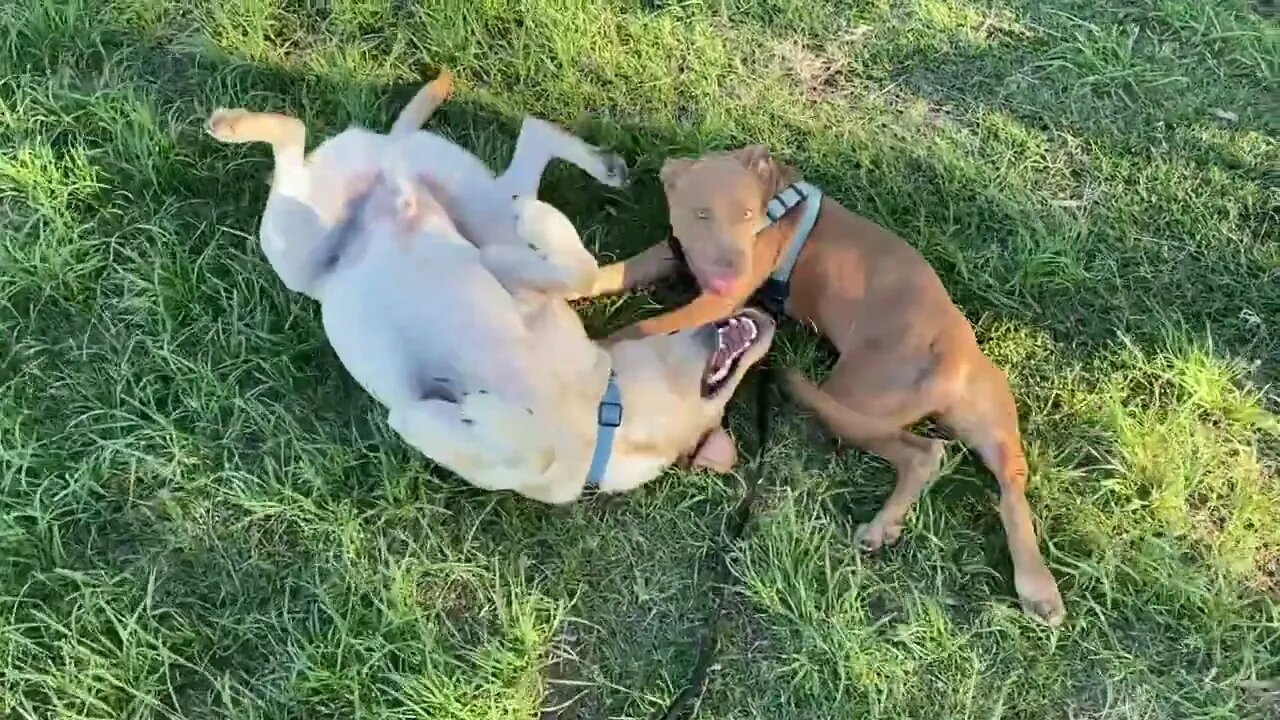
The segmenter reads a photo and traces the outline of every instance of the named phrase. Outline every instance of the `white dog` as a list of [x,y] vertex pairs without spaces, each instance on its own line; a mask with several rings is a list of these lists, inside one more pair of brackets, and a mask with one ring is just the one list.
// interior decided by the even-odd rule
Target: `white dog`
[[210,133],[224,142],[269,142],[277,164],[260,233],[265,254],[288,287],[320,301],[326,334],[343,364],[360,385],[389,410],[388,422],[407,442],[481,489],[511,489],[545,503],[575,500],[588,484],[616,494],[646,483],[682,457],[723,470],[734,463],[732,444],[716,440],[698,448],[699,440],[720,423],[726,403],[749,366],[761,358],[771,343],[774,325],[766,315],[751,310],[690,331],[601,347],[590,340],[566,299],[590,289],[599,269],[567,217],[534,198],[543,171],[552,158],[566,159],[608,185],[622,184],[624,163],[545,121],[526,117],[508,171],[497,177],[470,153],[442,137],[417,129],[449,93],[447,75],[422,88],[386,135],[353,127],[322,143],[309,157],[304,156],[305,126],[292,116],[221,109],[210,117]]

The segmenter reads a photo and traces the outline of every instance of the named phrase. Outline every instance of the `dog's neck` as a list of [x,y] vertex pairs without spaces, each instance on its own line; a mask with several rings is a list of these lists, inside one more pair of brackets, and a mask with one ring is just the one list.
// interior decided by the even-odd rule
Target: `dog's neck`
[[[754,248],[753,267],[757,269],[756,287],[762,285],[781,262],[785,252],[793,237],[806,203],[802,203],[770,225],[757,233]],[[769,203],[781,192],[799,179],[796,173],[786,165],[772,159],[757,169],[761,183],[762,195],[760,199],[761,207],[768,207]]]
[[[607,383],[610,369],[615,373],[623,408],[623,422],[616,430],[610,462],[600,485],[601,489],[613,493],[629,491],[655,478],[676,460],[668,446],[653,437],[653,428],[662,426],[673,419],[650,417],[660,407],[651,402],[638,402],[636,397],[644,391],[644,380],[636,377],[632,366],[625,358],[615,357],[615,350],[611,347],[608,351],[609,363],[598,376],[593,371],[591,383],[590,428],[594,438],[597,428],[597,411]],[[588,446],[594,450],[594,441]]]
[[[757,288],[763,284],[782,262],[786,251],[793,239],[808,202],[816,201],[811,199],[793,209],[776,222],[763,229],[757,234],[753,248],[754,255],[752,265],[759,277],[753,279]],[[766,199],[766,203],[773,197],[772,193]]]

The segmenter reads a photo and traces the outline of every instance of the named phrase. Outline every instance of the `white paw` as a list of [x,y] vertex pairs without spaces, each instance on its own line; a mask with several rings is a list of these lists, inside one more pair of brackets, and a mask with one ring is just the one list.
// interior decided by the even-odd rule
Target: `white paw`
[[210,115],[206,124],[206,130],[211,136],[220,141],[230,143],[238,142],[240,138],[238,128],[240,121],[253,113],[251,111],[241,108],[231,109],[219,108]]
[[601,172],[595,176],[598,181],[607,186],[615,188],[620,188],[626,185],[628,180],[628,169],[625,161],[620,155],[601,150],[597,150],[601,163]]
[[515,215],[517,236],[519,240],[534,249],[542,251],[553,251],[563,248],[582,248],[582,243],[576,229],[570,220],[555,207],[532,196],[518,196],[513,199],[513,211]]

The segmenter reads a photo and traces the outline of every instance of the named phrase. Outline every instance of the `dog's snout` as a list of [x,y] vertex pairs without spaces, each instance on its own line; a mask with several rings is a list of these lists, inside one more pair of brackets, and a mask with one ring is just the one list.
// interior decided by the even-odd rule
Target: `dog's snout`
[[702,266],[702,271],[699,275],[703,289],[719,295],[729,295],[735,291],[739,282],[746,273],[746,259],[744,254],[739,251],[725,247],[729,243],[721,243],[722,247],[709,254]]
[[729,255],[719,255],[713,258],[711,265],[714,269],[732,272],[736,272],[740,264],[737,258]]

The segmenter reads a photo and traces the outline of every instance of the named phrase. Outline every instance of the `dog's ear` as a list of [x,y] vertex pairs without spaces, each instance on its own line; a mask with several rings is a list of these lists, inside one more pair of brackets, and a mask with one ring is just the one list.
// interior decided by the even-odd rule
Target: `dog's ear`
[[693,167],[695,160],[687,158],[669,158],[664,162],[659,175],[664,187],[668,191],[673,191],[679,180],[689,169]]
[[738,455],[735,441],[725,430],[718,426],[707,432],[693,452],[687,463],[695,468],[706,467],[717,473],[724,474],[731,472],[737,463]]
[[762,176],[768,174],[775,162],[767,145],[757,144],[732,151],[728,154],[748,169]]
[[728,154],[760,178],[772,194],[793,181],[793,174],[790,170],[774,159],[767,145],[757,144],[733,151]]

